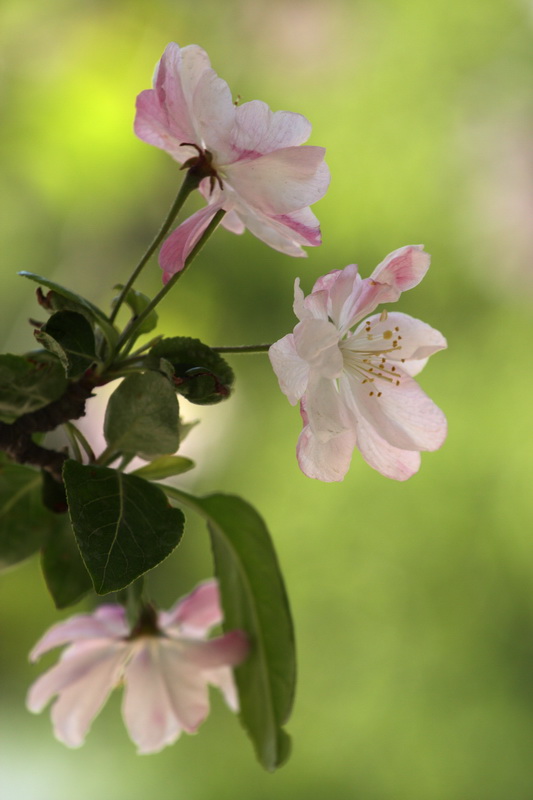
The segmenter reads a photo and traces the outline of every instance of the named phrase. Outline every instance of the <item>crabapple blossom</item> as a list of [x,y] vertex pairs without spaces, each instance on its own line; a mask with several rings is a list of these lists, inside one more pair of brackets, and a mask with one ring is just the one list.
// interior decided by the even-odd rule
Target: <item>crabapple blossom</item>
[[130,736],[141,754],[157,752],[177,739],[182,731],[194,733],[209,712],[208,683],[219,687],[232,711],[238,711],[238,700],[231,667],[242,662],[248,651],[247,639],[240,630],[207,640],[206,633],[222,619],[217,583],[212,580],[201,584],[167,612],[156,612],[148,606],[139,624],[131,631],[127,623],[124,608],[117,604],[102,605],[91,614],[80,614],[53,626],[37,644],[30,655],[32,662],[54,647],[69,644],[58,663],[38,678],[29,691],[27,705],[32,712],[40,712],[54,695],[58,696],[52,707],[51,715],[56,737],[71,748],[81,746],[93,720],[105,703],[112,689],[123,682],[125,686],[122,713]]
[[186,258],[217,212],[222,208],[226,213],[221,223],[233,233],[241,233],[246,229],[275,249],[292,256],[305,256],[302,246],[315,246],[321,243],[319,222],[309,207],[326,193],[330,177],[324,158],[325,148],[301,145],[310,137],[311,125],[303,115],[285,111],[272,112],[266,104],[257,100],[238,105],[234,104],[228,84],[215,74],[205,51],[195,44],[182,48],[171,42],[167,47],[156,69],[153,88],[139,93],[134,129],[140,139],[164,150],[185,167],[196,165],[204,176],[199,187],[208,204],[180,225],[165,241],[159,257],[165,283],[176,272],[182,269]]
[[296,279],[294,309],[299,321],[293,332],[271,346],[269,356],[281,388],[293,405],[299,401],[304,426],[297,443],[297,456],[300,467],[307,476],[324,481],[338,481],[343,479],[349,467],[353,450],[356,446],[370,466],[389,478],[405,481],[419,469],[421,452],[439,449],[445,439],[447,429],[445,415],[427,396],[413,379],[433,353],[446,347],[446,341],[442,335],[425,323],[400,312],[372,313],[379,304],[397,301],[402,292],[417,285],[428,270],[430,258],[421,245],[402,247],[388,255],[369,278],[361,279],[355,264],[333,271],[317,280],[310,295],[305,297]]

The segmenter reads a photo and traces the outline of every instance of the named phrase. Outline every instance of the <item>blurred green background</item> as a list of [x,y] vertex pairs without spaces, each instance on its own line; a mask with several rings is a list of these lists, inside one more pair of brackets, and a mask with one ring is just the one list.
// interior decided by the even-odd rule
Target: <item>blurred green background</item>
[[[301,261],[276,253],[248,234],[218,233],[161,309],[163,331],[200,337],[210,345],[271,342],[293,329],[292,286],[297,274],[307,292],[318,275],[356,261],[366,276],[388,252],[405,244],[424,242],[434,261],[425,282],[402,297],[401,310],[422,318],[446,334],[450,348],[432,359],[419,382],[449,417],[450,437],[441,452],[424,455],[421,472],[404,485],[374,474],[357,453],[345,482],[326,486],[301,475],[293,455],[301,420],[280,392],[265,356],[230,357],[237,374],[237,392],[229,403],[207,409],[182,450],[201,462],[186,484],[199,493],[218,489],[239,493],[260,509],[272,531],[288,584],[297,629],[300,683],[290,731],[294,738],[293,759],[274,776],[261,772],[243,731],[215,695],[212,714],[196,737],[187,737],[155,757],[138,757],[122,726],[119,691],[94,724],[83,749],[71,752],[53,739],[48,712],[34,718],[23,708],[27,686],[43,669],[27,665],[27,651],[58,616],[47,594],[35,559],[8,573],[0,584],[0,795],[23,800],[155,797],[159,800],[319,800],[529,800],[533,795],[533,589],[531,427],[533,135],[533,7],[528,0],[156,0],[5,0],[0,9],[0,102],[2,149],[0,216],[2,314],[0,328],[5,350],[19,352],[34,346],[27,318],[38,314],[31,285],[15,275],[20,268],[42,273],[107,306],[112,283],[124,281],[168,210],[181,176],[169,156],[137,140],[131,132],[135,94],[150,86],[153,67],[168,41],[202,44],[236,96],[303,113],[313,122],[312,144],[324,145],[333,177],[329,193],[314,209],[321,220],[324,244]],[[187,538],[152,582],[153,594],[166,606],[212,572],[206,534],[192,519]],[[138,285],[153,294],[161,284],[155,260]]]

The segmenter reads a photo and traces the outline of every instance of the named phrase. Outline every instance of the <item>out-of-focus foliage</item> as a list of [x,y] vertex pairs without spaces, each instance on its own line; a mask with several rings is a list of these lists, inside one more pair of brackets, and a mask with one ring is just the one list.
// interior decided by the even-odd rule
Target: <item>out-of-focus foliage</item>
[[[0,9],[1,241],[4,352],[24,352],[35,346],[27,318],[42,316],[30,283],[14,275],[20,269],[38,272],[106,307],[155,232],[175,195],[181,175],[169,156],[136,140],[131,130],[135,94],[150,85],[151,71],[168,41],[202,44],[236,95],[303,113],[314,123],[311,143],[326,146],[333,178],[330,191],[314,209],[322,221],[324,244],[302,261],[276,254],[251,236],[218,232],[160,310],[166,336],[195,336],[213,345],[271,342],[292,329],[292,283],[298,274],[307,292],[318,275],[357,260],[366,276],[388,252],[404,244],[424,242],[434,261],[424,284],[402,297],[401,310],[423,319],[447,335],[450,349],[434,358],[419,381],[449,416],[450,435],[442,451],[424,456],[421,473],[406,484],[395,484],[372,472],[357,455],[343,484],[320,485],[299,474],[293,451],[301,421],[279,391],[265,356],[227,357],[236,373],[235,396],[226,404],[200,409],[203,422],[193,429],[180,452],[199,463],[182,481],[199,492],[230,491],[250,499],[267,520],[282,561],[297,626],[300,685],[290,732],[295,745],[291,762],[274,776],[262,774],[238,725],[219,704],[198,737],[185,737],[174,747],[152,758],[137,758],[120,724],[117,698],[103,711],[81,752],[70,752],[53,740],[48,716],[33,718],[24,709],[24,692],[37,671],[24,666],[27,651],[57,616],[34,560],[10,572],[0,584],[2,615],[0,750],[0,794],[20,800],[86,800],[102,792],[116,800],[156,795],[162,800],[363,798],[367,800],[529,800],[533,793],[533,569],[530,435],[532,276],[533,10],[527,0],[229,0],[218,2],[117,0],[6,0]],[[187,529],[178,553],[166,561],[152,591],[164,608],[213,571],[207,538],[200,523]],[[161,284],[155,260],[136,287],[151,296]]]

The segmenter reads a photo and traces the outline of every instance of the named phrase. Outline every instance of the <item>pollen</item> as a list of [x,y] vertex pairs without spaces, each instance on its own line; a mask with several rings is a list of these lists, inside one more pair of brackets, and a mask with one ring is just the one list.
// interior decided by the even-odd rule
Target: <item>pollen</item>
[[384,339],[388,339],[392,338],[393,334],[394,333],[390,330],[387,330],[382,333]]

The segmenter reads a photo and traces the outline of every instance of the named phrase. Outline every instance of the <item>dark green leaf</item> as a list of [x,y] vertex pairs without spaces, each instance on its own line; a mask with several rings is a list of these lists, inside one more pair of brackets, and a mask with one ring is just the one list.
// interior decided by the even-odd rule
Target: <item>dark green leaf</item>
[[180,474],[194,468],[195,464],[192,460],[184,457],[183,456],[163,456],[154,460],[150,463],[129,473],[148,480],[160,480]]
[[85,317],[78,313],[66,310],[57,312],[51,316],[48,322],[44,324],[40,330],[35,333],[37,340],[47,349],[54,353],[60,360],[65,370],[67,377],[72,378],[78,377],[86,371],[96,359],[94,334],[91,326]]
[[270,536],[263,520],[251,506],[238,497],[216,493],[199,499],[174,488],[164,486],[165,492],[180,503],[192,508],[206,518],[211,535],[216,571],[220,586],[224,616],[224,630],[244,629],[250,637],[252,645],[250,657],[234,671],[239,692],[242,723],[254,742],[258,758],[266,769],[274,770],[286,761],[290,752],[290,739],[281,726],[288,720],[292,707],[295,683],[295,659],[294,636],[290,610],[282,576]]
[[67,386],[67,381],[62,366],[58,359],[47,353],[37,352],[22,356],[8,354],[0,355],[0,418],[6,421],[12,421],[22,415],[36,410],[61,397]]
[[82,557],[93,581],[96,592],[102,594],[120,590],[165,559],[179,543],[183,531],[184,517],[181,511],[171,507],[164,493],[157,487],[138,477],[124,474],[112,469],[81,464],[69,459],[65,464],[63,472],[72,524]]
[[158,372],[149,371],[132,375],[124,379],[110,398],[105,415],[104,432],[107,443],[113,450],[127,454],[141,454],[147,457],[174,453],[179,447],[179,408],[176,396],[168,380]]
[[72,291],[51,280],[27,271],[21,271],[18,274],[31,280],[56,292],[68,300],[82,307],[90,316],[100,328],[111,348],[116,344],[118,337],[118,332],[103,311],[86,299]]
[[217,353],[204,344],[200,340],[188,337],[174,337],[162,339],[150,350],[149,357],[151,365],[154,369],[159,369],[161,358],[171,363],[174,371],[174,383],[177,391],[191,402],[199,404],[211,404],[219,402],[229,396],[230,390],[234,380],[233,372],[225,360]]
[[41,546],[52,526],[53,515],[44,508],[41,501],[41,491],[42,481],[40,472],[25,466],[11,463],[3,456],[0,461],[0,568],[6,568],[32,555]]
[[80,555],[68,516],[58,516],[56,525],[48,537],[47,541],[41,553],[41,564],[46,584],[57,608],[66,608],[78,602],[86,593],[92,589],[92,581]]
[[[149,297],[142,293],[130,288],[125,298],[125,302],[130,308],[135,319],[147,306],[151,301]],[[137,336],[141,334],[150,332],[157,326],[158,320],[158,316],[156,311],[152,310],[137,329],[136,334]],[[114,288],[119,291],[123,289],[123,285],[118,283]],[[113,305],[115,305],[118,298],[113,299]]]

